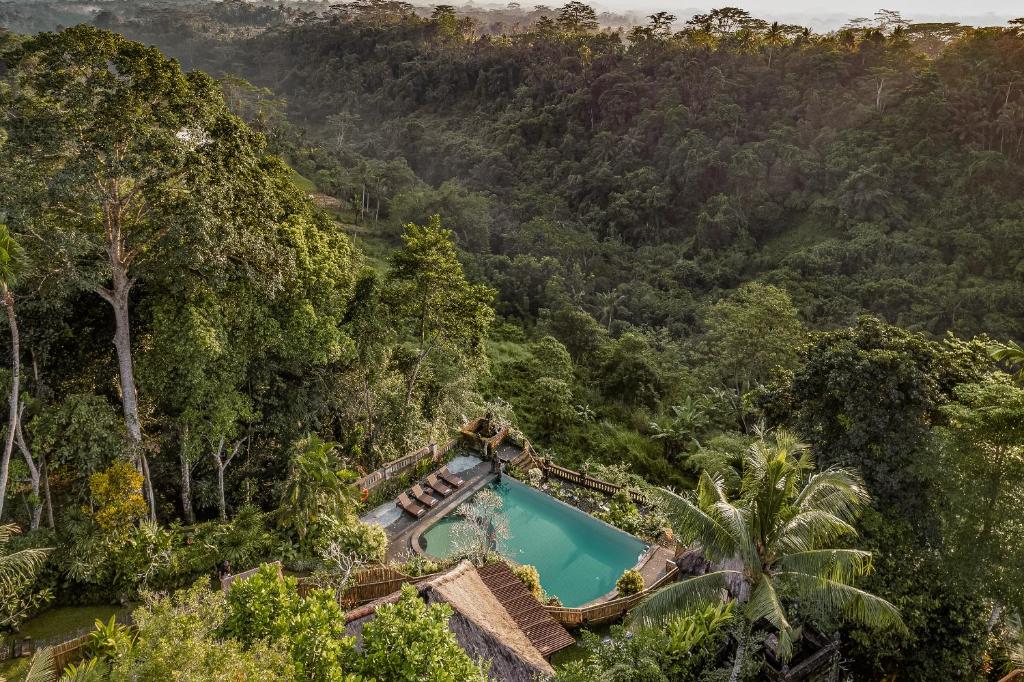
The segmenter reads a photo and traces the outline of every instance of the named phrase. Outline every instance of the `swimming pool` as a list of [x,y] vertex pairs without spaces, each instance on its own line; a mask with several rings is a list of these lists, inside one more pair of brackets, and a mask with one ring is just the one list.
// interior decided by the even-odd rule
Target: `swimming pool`
[[[507,519],[510,538],[499,545],[498,550],[504,556],[516,562],[535,566],[539,572],[542,586],[549,595],[557,596],[566,607],[576,607],[610,592],[624,570],[634,567],[648,547],[645,543],[541,492],[505,476],[500,483],[491,483],[489,487],[502,501],[502,510]],[[436,557],[445,558],[457,552],[453,536],[454,527],[461,522],[459,514],[450,514],[430,527],[421,537],[421,544],[427,553]]]

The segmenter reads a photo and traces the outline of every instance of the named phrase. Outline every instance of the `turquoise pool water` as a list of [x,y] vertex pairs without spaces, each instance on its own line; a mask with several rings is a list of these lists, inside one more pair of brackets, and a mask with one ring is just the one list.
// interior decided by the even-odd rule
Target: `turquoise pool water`
[[[510,537],[497,548],[502,555],[516,562],[535,566],[540,574],[541,583],[547,593],[559,597],[566,607],[579,606],[611,591],[623,571],[634,566],[648,547],[645,543],[543,493],[507,477],[500,483],[492,483],[489,488],[501,498],[503,513],[507,518]],[[425,532],[422,537],[425,551],[435,557],[445,558],[458,552],[453,540],[453,528],[461,521],[457,512],[443,518]]]

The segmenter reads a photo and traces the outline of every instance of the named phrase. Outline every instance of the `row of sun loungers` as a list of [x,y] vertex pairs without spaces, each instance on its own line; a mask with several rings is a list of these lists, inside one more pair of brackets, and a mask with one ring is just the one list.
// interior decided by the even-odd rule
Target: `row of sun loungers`
[[431,508],[438,505],[439,499],[433,495],[439,495],[441,499],[452,494],[454,490],[463,486],[465,481],[449,471],[446,466],[438,471],[431,474],[426,478],[427,489],[418,484],[399,495],[397,505],[415,518],[420,518]]

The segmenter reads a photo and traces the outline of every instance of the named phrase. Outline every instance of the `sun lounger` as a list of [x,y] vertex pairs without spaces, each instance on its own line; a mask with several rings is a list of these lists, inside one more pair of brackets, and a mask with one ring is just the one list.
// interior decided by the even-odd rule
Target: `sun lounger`
[[426,478],[427,484],[441,495],[446,497],[452,493],[452,489],[438,478],[437,474],[432,474]]
[[417,483],[410,491],[413,497],[421,504],[427,507],[433,507],[437,504],[438,500],[432,496]]
[[437,474],[447,483],[456,488],[463,486],[465,482],[463,479],[452,473],[451,473],[447,467],[443,467]]
[[423,507],[413,502],[406,493],[403,493],[398,496],[397,506],[401,507],[403,510],[416,518],[420,518],[428,511]]

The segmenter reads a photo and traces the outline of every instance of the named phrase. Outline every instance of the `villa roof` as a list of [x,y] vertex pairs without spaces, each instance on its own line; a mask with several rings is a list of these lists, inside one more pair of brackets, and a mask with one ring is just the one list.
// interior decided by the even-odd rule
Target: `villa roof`
[[[477,570],[469,561],[463,561],[452,569],[437,577],[415,585],[421,596],[429,603],[448,603],[454,612],[448,624],[461,646],[472,657],[491,661],[490,678],[504,682],[531,682],[539,677],[550,677],[554,671],[545,658],[546,652],[538,647],[529,632],[524,629],[486,582],[483,574],[489,567]],[[363,625],[374,617],[376,609],[382,604],[397,602],[401,593],[396,593],[348,613],[346,630],[349,635],[360,637]],[[560,626],[556,623],[570,644],[575,640]],[[523,588],[535,605],[543,611],[536,600]]]
[[554,620],[547,611],[526,588],[523,583],[504,562],[498,562],[478,569],[478,573],[483,582],[502,605],[536,648],[544,656],[548,656],[575,643],[574,639],[568,632],[563,625]]

